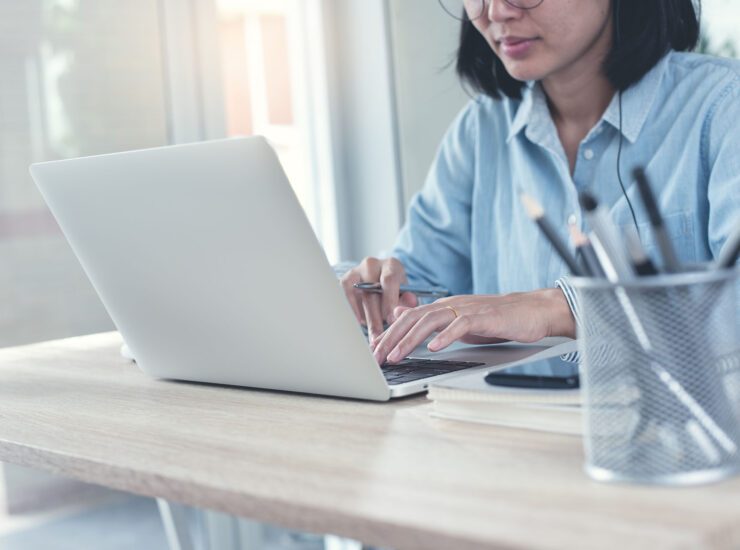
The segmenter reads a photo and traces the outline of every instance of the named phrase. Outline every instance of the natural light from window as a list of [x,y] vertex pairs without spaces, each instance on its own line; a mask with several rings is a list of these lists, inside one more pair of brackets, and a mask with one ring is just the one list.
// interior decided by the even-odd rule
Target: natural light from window
[[264,135],[274,146],[293,188],[309,218],[316,228],[320,216],[317,185],[313,182],[310,152],[310,132],[306,110],[308,110],[306,73],[300,44],[301,22],[297,19],[302,13],[297,0],[217,0],[220,48],[227,130],[229,136],[250,135]]

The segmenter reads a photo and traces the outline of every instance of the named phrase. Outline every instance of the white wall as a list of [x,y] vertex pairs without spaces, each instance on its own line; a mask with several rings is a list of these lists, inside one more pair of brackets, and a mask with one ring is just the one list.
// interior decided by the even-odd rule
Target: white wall
[[325,0],[326,47],[328,59],[331,105],[330,110],[338,217],[340,255],[343,260],[356,260],[368,255],[376,255],[390,247],[400,226],[403,207],[400,198],[400,170],[396,132],[396,115],[388,23],[387,0]]
[[452,120],[469,99],[460,86],[454,73],[454,57],[456,52],[460,23],[444,12],[436,0],[388,0],[390,7],[390,21],[395,79],[395,87],[404,205],[407,205],[412,195],[421,188],[430,164],[442,137]]
[[332,128],[334,148],[339,235],[342,259],[359,259],[367,255],[377,255],[390,249],[401,226],[408,202],[413,194],[420,189],[437,147],[447,127],[468,98],[457,83],[451,61],[455,55],[459,23],[444,12],[435,0],[324,0],[329,61]]

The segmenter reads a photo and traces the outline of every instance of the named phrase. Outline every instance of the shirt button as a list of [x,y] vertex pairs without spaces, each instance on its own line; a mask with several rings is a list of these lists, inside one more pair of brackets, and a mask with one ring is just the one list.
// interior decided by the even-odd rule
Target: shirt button
[[587,150],[586,148],[583,154],[583,155],[586,160],[590,160],[593,159],[594,155],[594,153],[592,149],[588,148]]
[[577,222],[577,218],[576,214],[570,214],[567,220],[568,225],[575,225]]

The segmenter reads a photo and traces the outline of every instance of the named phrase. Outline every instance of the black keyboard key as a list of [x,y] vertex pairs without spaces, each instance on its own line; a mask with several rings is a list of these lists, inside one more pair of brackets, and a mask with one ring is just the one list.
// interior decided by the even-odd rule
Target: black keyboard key
[[427,364],[433,362],[433,360],[426,359],[420,358],[414,358],[408,357],[396,364],[403,366],[410,365],[414,365]]
[[408,368],[403,368],[401,369],[384,369],[383,373],[390,374],[401,375],[410,373],[415,372],[420,369]]
[[396,364],[386,364],[382,365],[382,371],[389,385],[395,385],[420,380],[426,378],[470,368],[484,365],[484,363],[465,361],[455,361],[407,358]]

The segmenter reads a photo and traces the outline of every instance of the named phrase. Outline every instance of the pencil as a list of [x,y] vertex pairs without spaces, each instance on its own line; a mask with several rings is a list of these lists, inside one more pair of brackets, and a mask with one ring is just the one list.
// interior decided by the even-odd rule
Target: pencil
[[734,232],[730,236],[725,243],[718,257],[717,264],[720,269],[726,269],[732,267],[740,254],[740,223],[738,223],[735,228]]
[[647,331],[631,299],[622,283],[633,279],[634,271],[613,225],[609,219],[606,210],[600,206],[594,197],[583,190],[579,195],[580,204],[586,212],[586,216],[594,231],[593,244],[609,281],[615,284],[614,293],[640,346],[647,356],[647,364],[657,378],[689,412],[705,431],[710,434],[728,454],[734,454],[738,449],[735,443],[706,411],[702,405],[660,363]]
[[526,210],[529,217],[535,221],[545,236],[568,267],[572,274],[576,276],[584,276],[583,270],[578,265],[570,251],[557,234],[554,228],[544,216],[544,210],[540,204],[526,193],[522,192],[520,198]]
[[581,255],[587,275],[599,278],[603,278],[605,275],[597,256],[587,236],[581,232],[579,228],[573,224],[569,224],[569,229],[572,241]]

